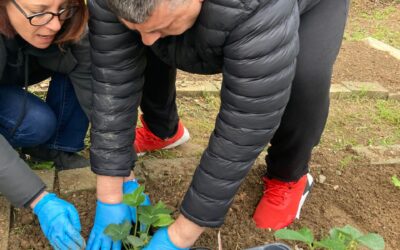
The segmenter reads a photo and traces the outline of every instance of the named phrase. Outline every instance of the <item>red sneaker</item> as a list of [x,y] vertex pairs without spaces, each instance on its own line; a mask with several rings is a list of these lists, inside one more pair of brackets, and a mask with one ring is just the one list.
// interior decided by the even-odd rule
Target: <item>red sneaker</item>
[[162,139],[153,134],[149,129],[142,116],[140,117],[143,127],[140,128],[136,128],[136,138],[134,144],[135,149],[138,156],[143,156],[146,152],[153,151],[163,149],[168,149],[176,147],[187,142],[190,138],[189,132],[184,126],[180,120],[179,122],[177,131],[175,135],[171,137],[166,139]]
[[268,228],[276,230],[281,229],[291,224],[295,218],[299,219],[301,207],[302,207],[306,198],[310,191],[313,184],[313,179],[310,174],[306,174],[296,182],[283,182],[276,179],[272,179],[267,177],[263,177],[264,184],[265,188],[264,193],[259,203],[253,216],[253,218],[258,228]]

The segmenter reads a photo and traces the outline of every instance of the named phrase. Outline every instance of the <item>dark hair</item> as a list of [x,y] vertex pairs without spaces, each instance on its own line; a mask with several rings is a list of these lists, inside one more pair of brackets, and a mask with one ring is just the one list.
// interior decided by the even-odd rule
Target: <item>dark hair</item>
[[131,22],[139,24],[145,22],[151,15],[156,7],[163,1],[169,1],[169,7],[173,9],[187,0],[107,0],[108,5],[112,12],[119,17]]
[[141,23],[146,21],[149,17],[153,11],[155,7],[159,4],[161,0],[107,0],[109,8],[118,16],[128,21],[135,23]]
[[[68,42],[74,42],[79,41],[85,29],[87,23],[88,15],[85,0],[69,0],[70,4],[77,7],[77,10],[71,18],[65,21],[54,42],[61,45]],[[17,34],[15,30],[12,26],[6,11],[6,5],[12,0],[0,0],[0,33],[9,38],[13,37]]]

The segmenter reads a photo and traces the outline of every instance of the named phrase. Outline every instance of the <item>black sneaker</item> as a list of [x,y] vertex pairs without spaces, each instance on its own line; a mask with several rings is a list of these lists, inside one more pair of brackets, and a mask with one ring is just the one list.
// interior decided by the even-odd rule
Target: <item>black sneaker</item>
[[[23,148],[21,150],[22,155],[24,155],[23,159],[28,159],[32,161],[32,162],[36,162],[38,163],[48,161],[53,161],[57,154],[57,151],[55,150],[49,149],[43,146],[39,146],[35,147]],[[29,158],[25,157],[25,155],[29,155],[31,157]]]
[[36,146],[38,147],[23,148],[20,153],[24,154],[29,155],[32,162],[36,162],[53,161],[56,169],[60,171],[63,170],[74,169],[86,167],[90,166],[89,160],[82,156],[77,153],[68,152],[51,149],[41,146]]
[[54,159],[54,164],[57,170],[62,171],[60,170],[65,170],[81,168],[88,167],[90,166],[90,163],[88,159],[77,153],[66,152],[62,151],[58,151],[57,155]]

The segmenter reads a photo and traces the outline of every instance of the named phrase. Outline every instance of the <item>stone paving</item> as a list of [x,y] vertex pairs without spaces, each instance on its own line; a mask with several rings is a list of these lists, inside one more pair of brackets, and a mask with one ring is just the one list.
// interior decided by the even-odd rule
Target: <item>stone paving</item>
[[345,81],[341,83],[354,94],[359,95],[366,96],[366,97],[382,99],[387,99],[389,95],[389,91],[381,85],[379,83],[373,82],[357,82]]
[[[349,97],[353,95],[359,95],[368,97],[372,98],[383,99],[387,99],[400,100],[400,93],[391,93],[385,88],[380,84],[376,82],[364,82],[344,81],[341,83],[332,84],[330,91],[331,98],[337,99],[340,98]],[[204,82],[197,81],[195,86],[185,87],[181,87],[177,89],[177,95],[190,97],[201,96],[205,94],[213,95],[218,97],[220,90],[220,82],[214,81],[202,81]]]
[[177,96],[191,96],[189,97],[200,96],[206,94],[215,95],[219,95],[221,83],[220,81],[203,81],[201,82],[197,81],[195,85],[191,81],[187,81],[183,84],[180,84],[180,86],[177,90]]
[[400,167],[400,145],[392,145],[390,146],[358,146],[352,147],[353,151],[359,155],[365,157],[369,160],[371,165],[399,165]]
[[143,177],[147,180],[157,180],[165,178],[172,175],[176,176],[180,176],[184,177],[193,175],[193,173],[199,162],[199,158],[193,157],[189,158],[185,158],[165,159],[153,159],[147,160],[142,162],[142,164],[136,167],[135,171],[137,175]]
[[351,96],[352,95],[352,91],[345,87],[344,85],[340,84],[332,84],[330,90],[330,94],[331,98],[337,99]]
[[371,47],[375,49],[389,53],[390,55],[399,60],[400,60],[400,50],[393,47],[385,43],[371,37],[368,37],[364,39],[364,42]]
[[72,170],[65,170],[58,173],[59,186],[60,194],[64,195],[83,190],[91,190],[96,188],[96,176],[91,170],[89,166],[85,168],[78,169]]
[[46,191],[52,192],[54,191],[55,177],[55,170],[53,169],[49,169],[51,170],[34,170],[34,171],[43,181],[47,187]]

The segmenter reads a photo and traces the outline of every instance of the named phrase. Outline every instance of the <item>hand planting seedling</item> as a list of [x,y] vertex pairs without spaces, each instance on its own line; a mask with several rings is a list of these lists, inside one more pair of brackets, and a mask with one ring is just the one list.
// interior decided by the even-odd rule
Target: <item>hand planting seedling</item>
[[141,250],[144,246],[148,244],[151,238],[150,231],[149,230],[169,226],[174,221],[171,215],[172,211],[166,208],[166,205],[160,202],[153,206],[152,205],[146,206],[140,206],[145,199],[144,190],[144,186],[139,186],[135,191],[129,194],[125,194],[123,197],[123,203],[136,209],[136,216],[132,216],[137,219],[133,229],[130,221],[126,221],[121,224],[111,224],[105,229],[104,233],[112,238],[113,241],[117,241],[121,240],[125,250]]
[[359,245],[363,245],[369,249],[376,250],[383,250],[385,246],[384,240],[381,236],[377,234],[371,233],[364,235],[355,228],[348,225],[341,228],[334,228],[330,230],[330,234],[326,237],[319,241],[315,240],[312,232],[307,228],[303,228],[297,231],[288,229],[283,229],[279,230],[274,234],[278,239],[288,240],[299,241],[307,244],[309,250],[319,249],[340,250],[356,250]]

